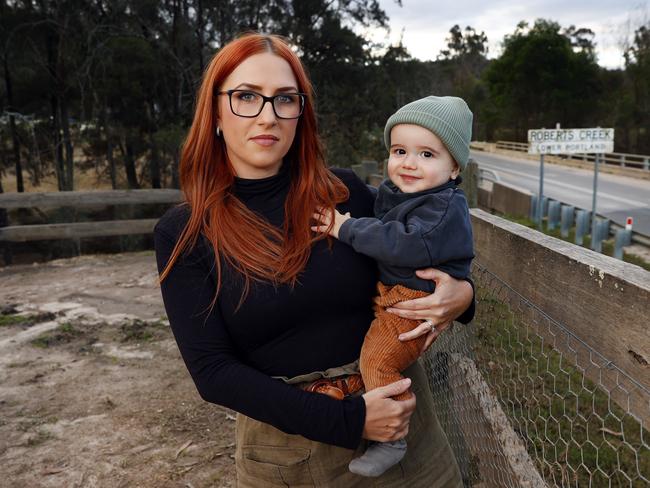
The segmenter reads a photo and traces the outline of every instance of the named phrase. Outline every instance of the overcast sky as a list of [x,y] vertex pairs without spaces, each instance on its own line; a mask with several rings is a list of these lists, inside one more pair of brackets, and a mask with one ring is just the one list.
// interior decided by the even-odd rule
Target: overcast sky
[[[501,51],[501,43],[505,35],[514,32],[518,21],[525,20],[532,24],[537,17],[558,21],[563,28],[572,25],[591,28],[596,34],[597,51],[599,64],[611,68],[621,67],[623,63],[621,40],[627,32],[631,35],[637,27],[648,21],[648,1],[642,0],[521,0],[517,2],[502,0],[457,0],[453,1],[403,0],[401,9],[393,0],[379,0],[389,17],[391,43],[397,42],[403,30],[404,43],[413,57],[425,60],[435,59],[441,50],[446,47],[445,39],[453,24],[459,24],[463,30],[468,24],[479,32],[484,31],[489,41],[489,57],[496,57]],[[365,33],[378,40],[386,37],[386,31]]]

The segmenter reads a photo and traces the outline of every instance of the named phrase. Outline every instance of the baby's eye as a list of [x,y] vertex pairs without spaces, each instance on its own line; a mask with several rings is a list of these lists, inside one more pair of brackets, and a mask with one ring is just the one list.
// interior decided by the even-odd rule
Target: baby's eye
[[393,152],[397,155],[402,155],[406,154],[406,151],[404,149],[400,148],[395,148]]
[[429,151],[424,151],[421,153],[422,157],[427,158],[431,158],[433,157],[433,153]]

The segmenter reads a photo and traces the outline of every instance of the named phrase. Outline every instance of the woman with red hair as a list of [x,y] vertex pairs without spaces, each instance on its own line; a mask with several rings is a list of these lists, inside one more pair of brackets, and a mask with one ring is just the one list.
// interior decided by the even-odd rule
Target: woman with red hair
[[[461,486],[460,475],[451,450],[435,415],[423,368],[417,361],[404,372],[407,379],[364,394],[358,375],[358,360],[361,344],[373,317],[372,304],[377,278],[376,263],[348,246],[310,229],[310,218],[318,206],[361,217],[373,215],[374,194],[349,170],[328,170],[318,137],[311,84],[295,52],[278,36],[247,34],[222,47],[209,64],[200,87],[193,123],[183,147],[179,176],[186,201],[166,212],[155,227],[154,238],[163,300],[179,350],[202,398],[238,411],[236,463],[238,486],[374,486],[375,480],[350,474],[347,463],[366,449],[368,441],[388,441],[406,437],[410,448],[402,462],[379,477],[383,486]],[[417,323],[430,318],[438,329],[430,333],[425,347],[461,313],[460,321],[467,322],[473,317],[473,291],[470,283],[456,280],[436,270],[425,270],[421,276],[435,279],[437,286],[434,295],[397,305],[394,313],[414,320],[414,330],[405,341],[430,330]],[[390,399],[410,388],[418,396],[402,402]]]

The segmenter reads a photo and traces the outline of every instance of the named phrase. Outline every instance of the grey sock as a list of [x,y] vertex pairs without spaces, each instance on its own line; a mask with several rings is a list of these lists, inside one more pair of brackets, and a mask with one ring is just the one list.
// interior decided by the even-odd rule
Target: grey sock
[[371,444],[363,455],[353,460],[349,463],[349,470],[353,473],[363,476],[372,477],[377,477],[396,464],[405,456],[407,444],[404,438],[397,441],[382,443],[378,442]]

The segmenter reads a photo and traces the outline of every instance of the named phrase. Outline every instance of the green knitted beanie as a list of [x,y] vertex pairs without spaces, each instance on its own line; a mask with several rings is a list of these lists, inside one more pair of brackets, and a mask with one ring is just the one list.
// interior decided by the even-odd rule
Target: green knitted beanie
[[466,167],[469,156],[469,146],[471,138],[473,114],[463,99],[449,96],[441,97],[429,96],[410,103],[402,107],[389,118],[385,127],[384,136],[386,147],[390,150],[391,142],[390,138],[391,130],[397,124],[413,124],[426,128],[438,136],[462,170]]

